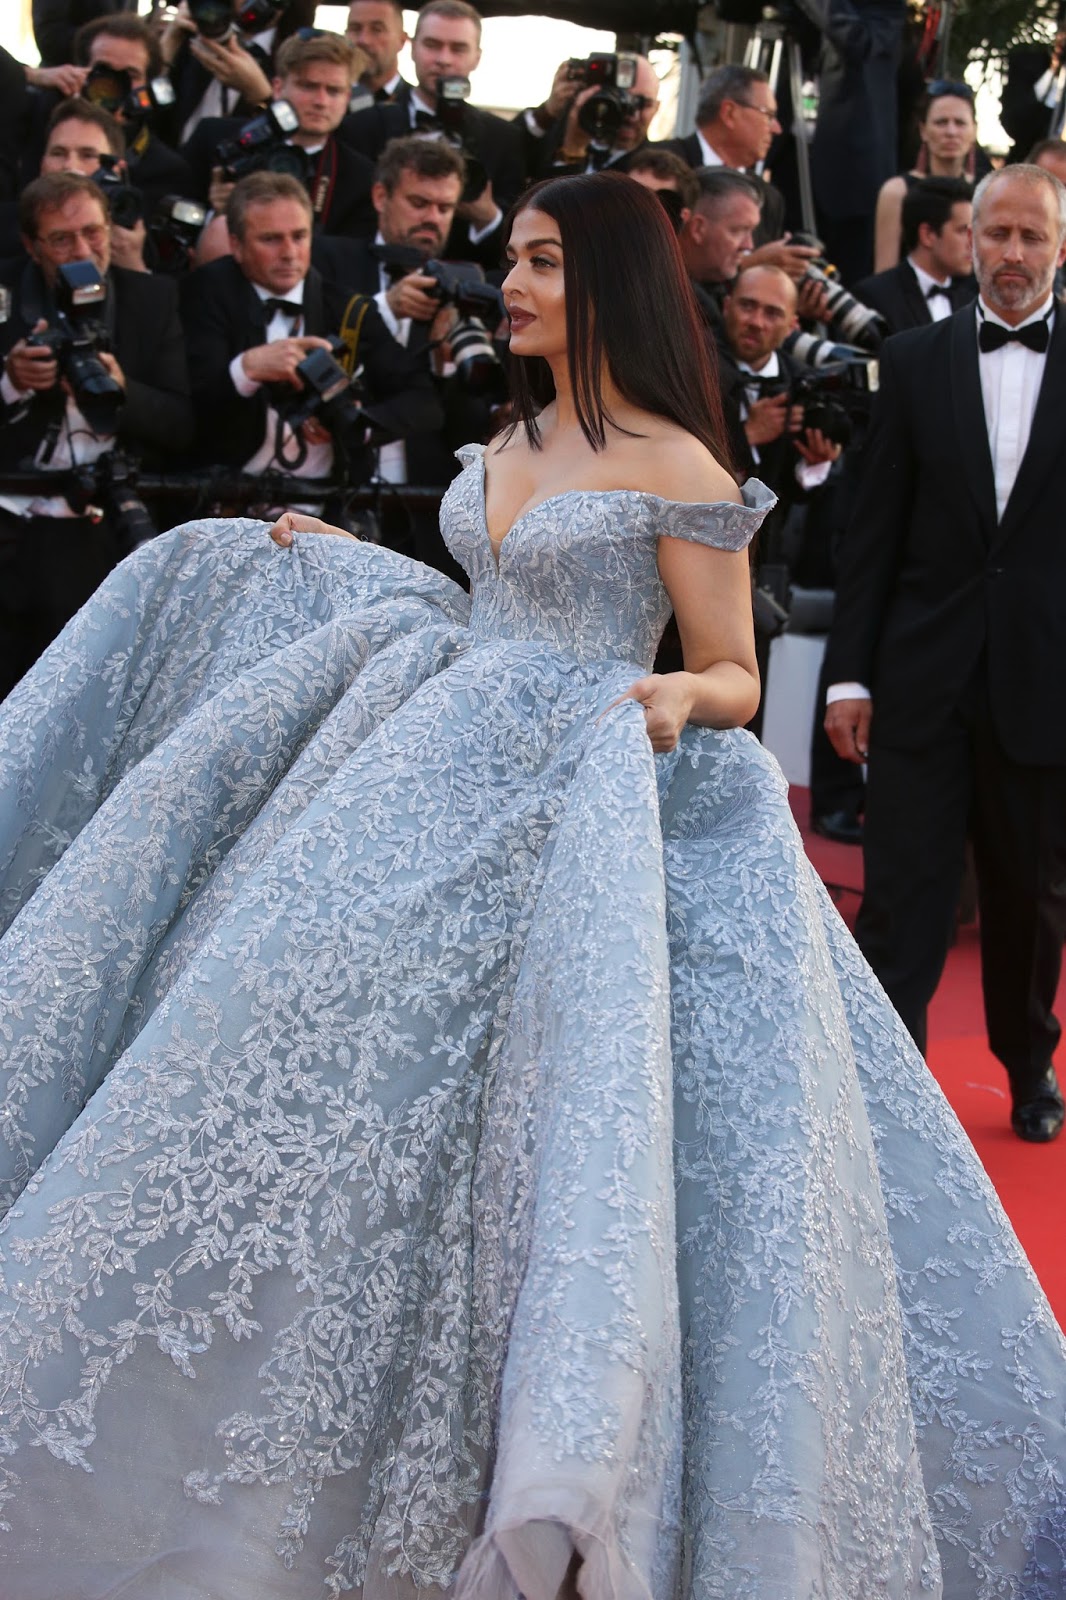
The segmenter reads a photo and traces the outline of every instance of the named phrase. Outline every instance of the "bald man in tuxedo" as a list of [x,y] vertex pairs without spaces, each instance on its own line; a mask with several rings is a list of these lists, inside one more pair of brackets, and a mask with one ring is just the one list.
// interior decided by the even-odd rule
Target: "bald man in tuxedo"
[[981,922],[982,981],[989,1043],[1009,1076],[1014,1133],[1037,1144],[1060,1134],[1065,1111],[1052,1060],[1061,1032],[1053,1010],[1066,928],[1066,723],[1061,700],[1066,677],[1066,544],[1061,533],[1066,490],[1066,313],[1053,297],[1053,275],[1066,256],[1066,189],[1044,169],[1022,164],[991,175],[976,190],[973,225],[979,301],[945,319],[891,338],[882,349],[880,389],[856,511],[841,553],[836,615],[828,649],[827,731],[839,755],[869,765],[864,834],[865,894],[855,930],[860,945],[918,1044],[925,1048],[926,1010],[941,975],[951,934],[968,828],[973,840]]

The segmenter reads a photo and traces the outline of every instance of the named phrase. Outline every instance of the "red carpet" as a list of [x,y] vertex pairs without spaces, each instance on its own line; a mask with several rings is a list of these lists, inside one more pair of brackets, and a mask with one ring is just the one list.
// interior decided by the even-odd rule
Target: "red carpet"
[[[980,988],[977,929],[965,926],[949,956],[942,982],[929,1013],[929,1064],[975,1147],[1060,1322],[1066,1328],[1066,1250],[1063,1243],[1062,1215],[1066,1190],[1066,1133],[1049,1146],[1034,1146],[1018,1140],[1009,1128],[1009,1099],[1004,1072],[989,1052],[985,1038]],[[843,917],[851,925],[859,903],[862,880],[861,850],[834,844],[808,832],[809,798],[807,790],[794,787],[789,795],[812,863],[830,889]],[[1059,990],[1058,1016],[1066,1019],[1066,976]],[[1066,1074],[1066,1049],[1063,1045],[1055,1059],[1061,1080]]]

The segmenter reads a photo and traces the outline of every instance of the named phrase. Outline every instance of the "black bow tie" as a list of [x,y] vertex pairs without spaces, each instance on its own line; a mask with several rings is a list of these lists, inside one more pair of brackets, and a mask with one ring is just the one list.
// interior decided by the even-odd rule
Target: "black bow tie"
[[415,114],[415,129],[425,132],[434,132],[440,130],[440,123],[438,117],[433,113],[417,110]]
[[948,286],[933,283],[926,292],[926,298],[930,300],[937,296],[943,296],[950,299],[950,290]]
[[269,322],[275,314],[281,313],[293,321],[303,316],[303,308],[300,303],[288,301],[277,297],[268,297],[262,302]]
[[979,331],[979,350],[983,353],[996,351],[1015,340],[1034,352],[1043,353],[1047,351],[1050,335],[1048,322],[1045,318],[1018,328],[1010,328],[982,319]]

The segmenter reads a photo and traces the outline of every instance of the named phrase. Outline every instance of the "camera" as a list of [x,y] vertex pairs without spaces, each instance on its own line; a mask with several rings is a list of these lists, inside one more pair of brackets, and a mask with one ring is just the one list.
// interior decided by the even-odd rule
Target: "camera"
[[198,203],[176,195],[167,195],[160,201],[148,225],[148,232],[154,248],[157,270],[167,273],[181,273],[189,266],[192,252],[207,219],[207,210]]
[[362,407],[363,391],[358,378],[349,375],[337,358],[347,353],[344,341],[333,337],[330,350],[318,348],[309,352],[294,370],[302,388],[294,392],[290,385],[271,385],[271,401],[280,418],[274,458],[289,470],[298,470],[306,456],[306,445],[297,437],[297,457],[292,461],[285,456],[282,441],[282,427],[288,427],[296,436],[304,423],[313,417],[328,429],[352,476],[362,476],[361,466],[367,447],[367,430],[371,424]]
[[586,59],[572,59],[567,62],[569,79],[596,90],[578,111],[578,125],[587,133],[593,145],[610,149],[626,118],[641,109],[644,99],[633,92],[637,73],[637,62],[634,56],[602,53],[593,53]]
[[126,229],[132,229],[143,214],[140,192],[128,184],[119,170],[121,163],[114,155],[100,155],[101,166],[90,176],[106,198],[111,221],[115,226]]
[[[852,349],[845,358],[824,362],[801,374],[792,385],[790,399],[803,407],[803,428],[817,428],[833,442],[847,447],[856,428],[868,421],[873,397],[878,387],[879,363],[862,351]],[[835,346],[838,353],[848,347]]]
[[288,101],[278,99],[272,102],[266,110],[245,124],[235,138],[223,141],[217,146],[215,158],[226,180],[235,182],[253,172],[266,170],[296,177],[303,182],[307,176],[307,159],[303,150],[285,141],[300,128],[298,116]]
[[82,98],[128,123],[139,126],[149,119],[155,111],[171,106],[175,99],[175,92],[169,78],[161,76],[139,85],[134,85],[132,72],[128,69],[118,69],[97,61],[92,67],[86,78],[81,91]]
[[274,25],[291,0],[246,0],[235,8],[231,0],[188,0],[189,13],[200,37],[223,44],[238,29],[252,35]]
[[107,286],[92,261],[82,260],[59,266],[53,292],[56,311],[50,326],[41,332],[28,335],[26,343],[31,346],[48,348],[56,358],[60,375],[69,383],[76,404],[95,435],[110,435],[115,433],[125,397],[122,387],[108,372],[99,358],[99,350],[107,346],[107,335],[103,320],[107,299]]
[[788,243],[817,249],[820,255],[808,264],[802,282],[815,282],[827,289],[827,328],[832,339],[861,347],[864,351],[878,351],[885,336],[885,321],[876,311],[862,304],[840,283],[835,269],[825,260],[823,243],[811,234],[793,233]]
[[79,515],[88,514],[107,518],[113,527],[122,550],[127,554],[157,535],[158,530],[147,508],[137,493],[137,463],[117,449],[106,453],[94,462],[72,470],[73,481],[66,495],[69,505]]
[[480,268],[471,263],[446,263],[431,259],[418,269],[435,281],[435,287],[425,291],[443,305],[454,305],[460,316],[447,339],[458,375],[469,391],[495,404],[506,398],[507,386],[502,364],[494,346],[490,326],[493,331],[506,313],[501,289],[483,281]]

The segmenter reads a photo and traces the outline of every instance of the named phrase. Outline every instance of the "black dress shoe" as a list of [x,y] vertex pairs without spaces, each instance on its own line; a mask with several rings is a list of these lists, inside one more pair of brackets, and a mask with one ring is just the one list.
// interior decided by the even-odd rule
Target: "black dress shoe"
[[1053,1069],[1049,1069],[1041,1079],[1021,1096],[1015,1096],[1011,1120],[1012,1129],[1018,1137],[1029,1142],[1044,1143],[1054,1140],[1061,1133],[1066,1117],[1066,1107]]
[[824,814],[814,814],[811,818],[811,826],[814,832],[832,841],[846,844],[861,845],[863,836],[862,821],[853,813],[846,810],[840,810]]

